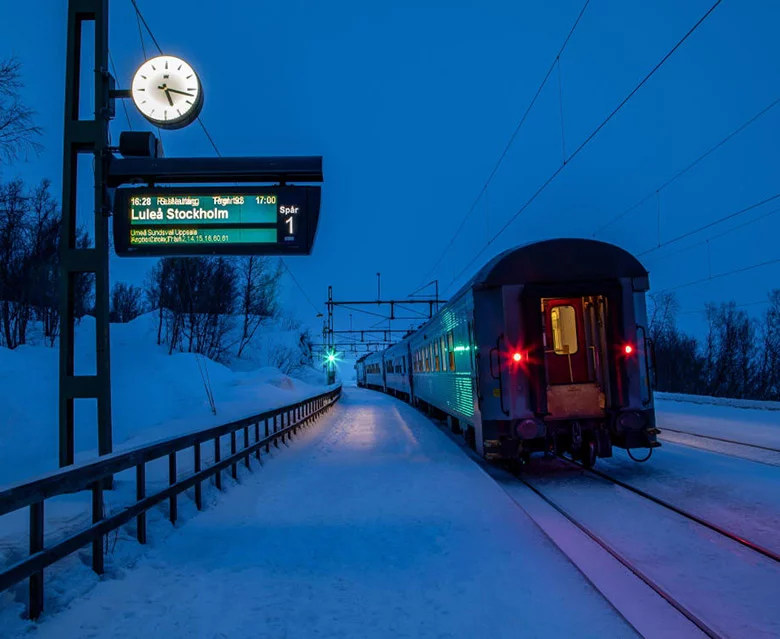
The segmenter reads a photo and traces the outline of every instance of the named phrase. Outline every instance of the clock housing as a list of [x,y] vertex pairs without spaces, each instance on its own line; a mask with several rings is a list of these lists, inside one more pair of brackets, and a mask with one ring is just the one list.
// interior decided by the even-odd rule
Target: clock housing
[[133,77],[131,92],[134,103],[143,116],[157,127],[168,129],[177,129],[187,126],[197,119],[203,107],[203,89],[197,74],[187,62],[175,56],[162,55],[145,61],[138,69]]

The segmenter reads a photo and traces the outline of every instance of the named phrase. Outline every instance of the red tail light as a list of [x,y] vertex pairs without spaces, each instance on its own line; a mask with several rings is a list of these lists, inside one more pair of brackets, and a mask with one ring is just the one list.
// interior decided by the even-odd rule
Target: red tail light
[[512,360],[516,363],[518,363],[522,361],[523,357],[521,353],[519,352],[515,352],[512,356]]
[[626,355],[630,355],[633,353],[634,349],[632,345],[627,343],[624,347],[624,352]]

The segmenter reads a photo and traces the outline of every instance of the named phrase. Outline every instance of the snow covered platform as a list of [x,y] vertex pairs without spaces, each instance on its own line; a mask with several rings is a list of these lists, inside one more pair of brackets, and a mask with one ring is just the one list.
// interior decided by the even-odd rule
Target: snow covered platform
[[[299,638],[326,637],[631,637],[636,633],[541,532],[507,494],[440,431],[411,407],[379,393],[349,388],[340,403],[327,417],[297,438],[288,449],[253,474],[243,474],[242,485],[227,492],[215,507],[194,517],[157,546],[151,548],[119,579],[106,579],[59,613],[43,616],[34,635],[40,639],[80,637],[272,637]],[[20,621],[18,636],[30,636],[30,623]]]

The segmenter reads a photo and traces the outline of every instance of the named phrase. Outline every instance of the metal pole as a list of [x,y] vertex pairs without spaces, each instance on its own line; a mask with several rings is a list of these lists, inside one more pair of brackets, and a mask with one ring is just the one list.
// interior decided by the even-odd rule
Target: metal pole
[[[108,0],[68,0],[66,70],[62,210],[59,292],[60,317],[59,418],[59,463],[62,468],[74,462],[74,399],[97,399],[98,445],[100,456],[112,452],[109,319],[108,218],[106,179],[110,152],[108,148],[108,125],[112,115],[108,66]],[[96,341],[96,375],[74,375],[74,346],[75,314],[74,293],[78,276],[84,273],[95,273]],[[94,248],[76,248],[77,215],[76,211],[77,161],[80,153],[93,153],[94,160]],[[94,120],[79,120],[79,95],[81,56],[81,35],[83,23],[94,20],[95,59],[94,80]]]
[[380,287],[381,281],[381,275],[378,271],[377,274],[377,301],[381,300],[381,285]]

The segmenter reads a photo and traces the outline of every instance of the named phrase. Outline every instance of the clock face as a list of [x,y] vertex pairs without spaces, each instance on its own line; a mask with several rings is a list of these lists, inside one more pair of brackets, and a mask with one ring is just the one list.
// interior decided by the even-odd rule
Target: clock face
[[153,124],[162,128],[173,129],[184,127],[194,121],[200,113],[203,102],[203,92],[197,75],[189,64],[176,57],[164,55],[147,60],[136,72],[132,82],[132,97],[138,109]]

